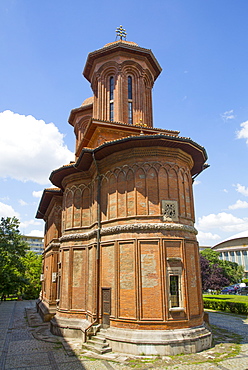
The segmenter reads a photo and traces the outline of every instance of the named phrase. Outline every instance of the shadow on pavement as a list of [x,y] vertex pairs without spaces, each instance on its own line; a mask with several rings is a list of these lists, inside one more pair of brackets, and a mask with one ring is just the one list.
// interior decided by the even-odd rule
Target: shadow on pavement
[[222,329],[240,336],[242,338],[241,339],[240,343],[244,344],[248,344],[248,317],[244,315],[240,315],[222,312],[216,312],[208,311],[210,325],[214,325]]
[[36,311],[35,301],[3,301],[0,305],[0,343],[4,343],[0,348],[0,370],[26,368],[31,370],[40,369],[45,370],[49,369],[78,370],[86,370],[86,368],[77,356],[76,352],[64,338],[53,336],[50,332],[49,327],[50,323],[44,323]]

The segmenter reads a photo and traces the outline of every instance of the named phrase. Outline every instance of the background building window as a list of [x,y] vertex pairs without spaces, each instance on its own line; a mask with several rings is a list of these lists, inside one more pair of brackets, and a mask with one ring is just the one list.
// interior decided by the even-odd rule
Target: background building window
[[241,265],[242,263],[242,261],[241,252],[239,251],[236,252],[237,256],[237,263]]
[[225,260],[228,261],[229,261],[229,256],[228,252],[224,252]]
[[248,260],[247,251],[243,251],[243,256],[244,262],[245,270],[248,270]]

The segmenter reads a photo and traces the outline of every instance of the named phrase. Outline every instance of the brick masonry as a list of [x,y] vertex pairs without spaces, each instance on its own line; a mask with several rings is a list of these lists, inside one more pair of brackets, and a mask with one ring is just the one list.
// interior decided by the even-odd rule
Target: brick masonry
[[[53,190],[45,189],[37,215],[46,222],[45,248],[43,256],[43,272],[42,303],[49,310],[56,310],[56,320],[80,320],[90,324],[95,320],[114,330],[146,330],[177,330],[203,326],[203,313],[198,246],[194,224],[194,208],[191,177],[202,170],[206,157],[205,149],[188,139],[179,137],[177,131],[153,129],[151,99],[151,88],[161,69],[151,51],[132,44],[118,41],[90,54],[87,60],[84,75],[91,83],[94,97],[70,113],[69,123],[74,127],[76,138],[75,163],[62,167],[51,174],[51,180],[57,187]],[[133,76],[133,117],[139,124],[129,125],[127,119],[127,76]],[[109,121],[109,77],[114,77],[114,122]],[[123,345],[117,346],[119,333],[116,338],[109,338],[115,348],[123,351]],[[210,332],[202,347],[210,346]]]

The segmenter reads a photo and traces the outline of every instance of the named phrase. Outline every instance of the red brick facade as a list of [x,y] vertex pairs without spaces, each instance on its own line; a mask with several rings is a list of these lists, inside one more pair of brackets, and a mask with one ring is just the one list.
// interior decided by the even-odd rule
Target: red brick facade
[[[68,121],[74,128],[76,139],[75,162],[53,171],[50,178],[57,188],[45,190],[36,216],[46,221],[45,247],[43,271],[44,275],[41,310],[44,317],[56,311],[56,317],[53,321],[54,332],[68,335],[68,326],[74,335],[78,335],[79,326],[83,332],[91,323],[98,322],[108,329],[107,338],[115,350],[134,352],[133,343],[149,346],[153,340],[149,339],[149,330],[161,337],[159,346],[165,346],[172,330],[185,329],[203,330],[198,336],[194,333],[195,351],[210,347],[210,333],[203,327],[203,315],[198,246],[194,224],[194,209],[192,189],[192,177],[202,171],[207,157],[204,149],[189,139],[178,136],[178,132],[153,128],[151,90],[161,68],[150,50],[141,48],[134,43],[125,42],[121,40],[89,54],[83,74],[90,82],[95,97],[86,100],[81,107],[73,110]],[[129,339],[130,329],[137,338]],[[175,352],[184,352],[180,344]],[[162,354],[169,351],[155,350]]]

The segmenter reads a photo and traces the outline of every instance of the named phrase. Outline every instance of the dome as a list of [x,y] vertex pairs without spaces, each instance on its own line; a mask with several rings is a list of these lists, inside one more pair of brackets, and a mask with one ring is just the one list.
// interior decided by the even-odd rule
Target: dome
[[121,43],[134,46],[138,46],[138,44],[134,42],[130,41],[122,40],[116,40],[118,41],[111,42],[104,45],[104,47],[107,47],[112,45]]
[[93,104],[94,97],[92,97],[94,96],[90,97],[84,100],[81,106],[83,107]]

